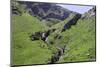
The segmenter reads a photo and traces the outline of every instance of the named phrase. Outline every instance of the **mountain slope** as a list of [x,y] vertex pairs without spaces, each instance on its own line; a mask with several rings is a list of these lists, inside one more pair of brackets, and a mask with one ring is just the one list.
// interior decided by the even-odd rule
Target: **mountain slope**
[[62,57],[59,62],[69,62],[84,61],[95,61],[95,56],[96,58],[95,53],[95,17],[90,17],[92,18],[82,20],[81,18],[77,23],[77,25],[71,27],[71,29],[64,31],[66,32],[61,33],[62,36],[69,38],[67,46],[65,53]]
[[[33,42],[31,41],[29,37],[31,33],[33,33],[39,31],[45,30],[45,29],[42,25],[41,23],[37,18],[33,17],[26,13],[26,14],[21,15],[23,16],[13,16],[12,19],[13,19],[12,22],[12,64],[15,65],[31,64],[35,63],[34,64],[46,63],[47,59],[50,58],[51,54],[51,51],[47,49],[47,47],[45,46],[44,48],[40,48],[43,46],[41,45],[47,45],[42,41],[41,40]],[[37,59],[38,58],[40,59]]]
[[41,3],[33,2],[34,3],[30,2],[27,2],[19,1],[20,4],[25,5],[26,5],[26,9],[29,10],[30,14],[31,12],[31,15],[40,17],[42,19],[46,19],[53,18],[61,20],[63,20],[68,17],[71,12],[71,11],[68,10],[56,5],[56,4],[47,3],[43,3],[39,2]]
[[[32,2],[22,1],[17,1],[17,5],[18,3],[17,7],[19,8],[23,7],[23,9],[16,10],[20,13],[23,12],[27,12],[31,15],[38,18],[39,20],[44,22],[46,25],[51,27],[51,26],[64,20],[68,18],[70,18],[68,17],[72,14],[80,14],[75,12],[74,12],[64,8],[56,4],[49,3],[45,3],[39,2],[41,3],[36,2]],[[13,11],[15,14],[14,10]],[[21,7],[18,7],[19,6]],[[22,11],[19,11],[20,10]]]
[[[95,23],[95,16],[96,18],[95,12],[95,8],[94,8],[82,15],[78,13],[74,12],[68,10],[58,6],[54,4],[46,3],[28,2],[20,1],[14,2],[12,2],[12,41],[12,65],[17,65],[36,64],[41,64],[60,63],[67,62],[86,61],[95,61]],[[45,33],[48,31],[54,30],[55,31],[50,32],[47,38],[48,38],[46,41],[42,40],[42,35],[39,39],[35,40],[31,40],[30,36],[33,35],[35,35],[37,33]],[[53,13],[53,17],[52,15]],[[64,14],[65,13],[67,14]],[[67,16],[64,16],[65,15]]]

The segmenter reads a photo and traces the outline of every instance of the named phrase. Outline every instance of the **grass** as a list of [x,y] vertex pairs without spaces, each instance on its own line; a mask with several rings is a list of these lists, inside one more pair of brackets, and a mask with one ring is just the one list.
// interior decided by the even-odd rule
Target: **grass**
[[[76,25],[73,26],[69,29],[64,32],[60,33],[60,34],[63,38],[59,40],[55,40],[54,37],[57,33],[52,33],[49,37],[49,41],[55,42],[53,44],[49,45],[49,46],[42,41],[41,40],[35,41],[32,42],[29,37],[31,33],[39,31],[43,31],[47,29],[47,27],[42,24],[37,18],[33,17],[26,13],[21,16],[13,16],[12,19],[13,19],[12,24],[13,28],[12,29],[12,59],[14,63],[12,63],[13,65],[30,64],[44,64],[48,63],[48,62],[52,55],[52,53],[55,53],[57,51],[56,46],[63,46],[65,43],[67,46],[67,47],[65,51],[64,55],[62,55],[60,59],[57,63],[69,62],[84,61],[90,61],[95,60],[95,19],[93,17],[89,19],[79,20]],[[41,47],[44,45],[46,47]]]
[[[35,64],[47,64],[49,62],[52,55],[57,52],[57,46],[62,47],[65,45],[66,45],[65,53],[62,55],[57,63],[69,62],[86,61],[94,61],[96,57],[95,50],[95,32],[95,17],[85,18],[87,19],[82,19],[78,20],[77,24],[76,25],[72,25],[71,28],[66,30],[67,31],[61,32],[60,32],[65,24],[71,19],[72,19],[74,15],[73,14],[68,18],[61,22],[54,25],[50,24],[52,25],[51,29],[53,28],[57,29],[56,32],[50,33],[50,36],[48,37],[49,41],[49,44],[44,43],[42,40],[32,41],[31,41],[29,36],[34,32],[45,31],[49,29],[45,23],[47,21],[41,21],[37,18],[30,15],[29,15],[27,11],[25,12],[22,6],[20,8],[18,3],[18,6],[17,6],[22,13],[21,16],[17,15],[16,16],[12,16],[12,43],[11,41],[12,45],[12,65],[18,65]],[[56,39],[54,38],[57,34],[62,36],[62,38],[60,39]],[[54,43],[51,43],[52,42]]]
[[94,61],[96,56],[94,55],[96,55],[95,52],[96,48],[95,50],[95,19],[96,18],[92,17],[90,18],[86,20],[87,19],[82,20],[82,19],[77,22],[77,25],[71,27],[71,29],[64,31],[66,32],[61,33],[63,37],[64,36],[65,36],[69,37],[69,41],[67,47],[68,45],[68,47],[65,53],[62,57],[58,63],[63,62],[69,62],[84,61]]
[[[51,52],[52,51],[48,50],[46,46],[43,48],[39,47],[42,45],[46,45],[43,41],[39,40],[39,41],[32,42],[29,37],[31,33],[43,30],[45,30],[40,21],[34,17],[31,16],[27,14],[23,14],[22,16],[13,16],[12,19],[13,19],[12,24],[12,64],[16,65],[25,64],[42,64],[48,61],[46,60],[51,57]],[[38,58],[40,59],[37,59]]]

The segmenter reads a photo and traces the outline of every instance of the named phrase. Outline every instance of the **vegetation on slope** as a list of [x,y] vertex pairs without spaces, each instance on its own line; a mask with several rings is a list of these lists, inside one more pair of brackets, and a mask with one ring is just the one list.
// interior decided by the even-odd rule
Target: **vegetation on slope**
[[[53,61],[56,59],[54,58],[53,58],[54,60],[51,60],[55,55],[58,55],[58,48],[63,48],[65,46],[63,54],[61,54],[56,62],[53,63],[56,63],[70,62],[83,61],[95,61],[96,56],[95,55],[95,21],[95,16],[90,16],[90,14],[86,14],[89,15],[88,18],[84,18],[78,19],[77,23],[69,28],[62,32],[60,31],[62,30],[64,25],[70,21],[75,15],[76,14],[71,14],[69,17],[64,20],[60,21],[60,23],[56,23],[58,21],[51,21],[54,22],[57,24],[52,25],[52,22],[49,28],[44,22],[48,22],[46,20],[42,21],[36,17],[33,16],[28,13],[28,11],[24,9],[26,7],[24,7],[20,4],[16,3],[17,5],[13,4],[16,6],[12,6],[12,12],[13,13],[12,18],[12,52],[12,65],[18,65],[35,64],[45,64],[52,63],[51,61]],[[30,36],[30,35],[35,33],[36,32],[42,32],[50,30],[51,29],[57,29],[53,32],[49,34],[47,43],[40,39],[39,40],[31,41]],[[59,37],[61,38],[56,38]],[[15,11],[14,13],[13,11]],[[87,17],[86,15],[85,17]],[[48,23],[50,23],[49,21]],[[19,7],[20,6],[22,7]]]
[[32,42],[29,37],[31,33],[37,32],[38,31],[45,30],[45,28],[37,18],[33,17],[26,13],[26,14],[21,15],[23,16],[13,16],[12,19],[13,19],[12,22],[12,64],[15,65],[31,64],[42,64],[46,63],[48,58],[50,58],[51,54],[51,51],[47,49],[47,47],[45,46],[44,48],[40,48],[43,46],[41,45],[47,45],[42,41],[40,40]]
[[[62,62],[69,62],[84,61],[95,61],[95,56],[96,58],[95,54],[96,56],[95,51],[96,53],[95,48],[95,17],[90,17],[92,18],[84,19],[83,20],[81,19],[79,20],[76,25],[71,27],[70,29],[65,31],[66,32],[61,33],[62,36],[70,38],[69,39],[69,41],[67,45],[67,49],[66,49],[65,53],[60,60],[59,63]],[[66,40],[65,38],[64,40]]]

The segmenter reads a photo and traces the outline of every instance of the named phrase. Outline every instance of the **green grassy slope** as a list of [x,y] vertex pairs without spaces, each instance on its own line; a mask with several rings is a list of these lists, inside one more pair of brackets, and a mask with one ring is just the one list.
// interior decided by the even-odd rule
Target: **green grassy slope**
[[[76,25],[70,26],[72,27],[64,32],[60,33],[59,32],[59,31],[55,33],[55,32],[50,35],[49,37],[49,41],[55,42],[52,44],[49,43],[50,46],[47,45],[47,44],[40,40],[36,41],[31,41],[29,37],[31,33],[35,33],[34,32],[47,30],[48,28],[41,23],[37,18],[31,16],[26,13],[25,13],[21,16],[13,16],[12,19],[13,19],[12,24],[13,27],[12,28],[12,59],[14,63],[11,64],[15,65],[13,64],[17,65],[22,64],[44,64],[48,63],[50,58],[51,58],[52,54],[52,52],[56,52],[56,46],[63,46],[65,44],[67,45],[64,55],[62,55],[60,59],[57,63],[67,62],[84,61],[90,61],[95,60],[95,19],[96,18],[92,17],[88,19],[83,19],[83,20],[81,19],[78,21]],[[54,37],[57,33],[58,34],[62,36],[63,37],[59,40],[60,39],[54,39]],[[56,25],[57,29],[59,30],[60,25],[59,25],[60,23]],[[44,45],[46,47],[41,47]],[[64,20],[63,23],[65,22]]]
[[26,13],[26,14],[21,15],[23,16],[12,16],[12,63],[13,65],[28,64],[41,64],[46,63],[48,58],[50,58],[51,54],[51,52],[52,51],[48,50],[46,46],[43,48],[40,47],[43,45],[47,45],[42,41],[41,40],[32,42],[29,37],[31,33],[39,31],[45,30],[46,27],[43,26],[39,20],[34,17],[31,16]]
[[[71,19],[72,19],[74,15],[70,15],[70,17],[61,22],[54,25],[52,27],[47,27],[45,23],[42,23],[47,21],[41,21],[37,18],[30,15],[29,14],[27,10],[24,10],[24,7],[19,4],[18,4],[16,5],[15,5],[21,13],[21,15],[12,15],[12,43],[12,65],[18,65],[35,64],[47,64],[50,60],[51,56],[52,58],[53,53],[56,53],[57,51],[57,47],[64,47],[62,46],[66,45],[65,53],[62,55],[57,63],[69,62],[84,61],[91,61],[95,60],[95,23],[95,17],[87,18],[83,19],[79,19],[76,25],[72,25],[71,28],[66,30],[67,31],[61,32],[60,32],[65,24]],[[48,38],[49,41],[48,44],[44,43],[42,40],[32,41],[31,41],[29,36],[33,33],[35,32],[44,31],[48,30],[50,28],[50,29],[55,28],[56,30],[55,32],[51,33],[50,34]],[[59,35],[63,38],[59,39],[57,39],[53,38],[57,35]],[[51,43],[52,42],[54,43]]]
[[[82,19],[84,20],[80,19],[77,23],[77,24],[73,26],[68,30],[67,30],[64,32],[60,34],[65,37],[66,39],[66,37],[69,38],[67,45],[67,47],[65,51],[65,53],[60,59],[58,63],[63,62],[69,62],[84,61],[91,61],[95,60],[95,56],[96,58],[95,53],[95,17],[92,17],[88,19]],[[65,39],[64,39],[65,41],[67,40]]]

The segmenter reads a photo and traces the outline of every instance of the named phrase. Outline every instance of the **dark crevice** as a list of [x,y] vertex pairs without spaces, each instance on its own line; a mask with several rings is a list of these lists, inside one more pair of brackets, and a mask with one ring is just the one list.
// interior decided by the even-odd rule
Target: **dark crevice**
[[[56,31],[58,29],[50,29],[47,31],[41,32],[37,32],[33,33],[30,37],[32,41],[39,40],[39,39],[43,40],[46,44],[54,44],[54,42],[52,41],[49,43],[46,42],[46,40],[50,34]],[[62,46],[64,47],[60,47],[56,46],[55,48],[57,48],[57,52],[53,54],[49,60],[49,63],[47,64],[53,64],[58,62],[60,58],[64,53],[65,51],[66,45]],[[76,25],[77,21],[81,18],[81,14],[76,14],[73,18],[64,25],[60,33],[61,33],[70,28],[71,28],[72,25]],[[63,37],[58,34],[54,37],[55,41],[56,39],[60,39]]]
[[60,57],[64,54],[66,46],[65,44],[64,47],[57,47],[57,52],[53,55],[52,56],[49,63],[47,64],[53,64],[57,62],[58,60],[59,62]]
[[77,14],[73,17],[75,18],[73,18],[64,25],[63,28],[61,32],[63,32],[67,29],[71,28],[72,25],[76,25],[77,21],[81,18],[81,14]]

